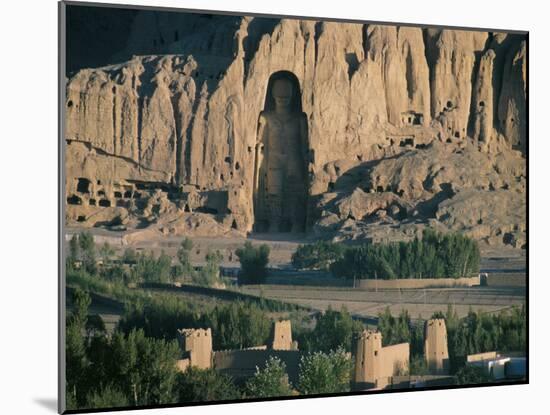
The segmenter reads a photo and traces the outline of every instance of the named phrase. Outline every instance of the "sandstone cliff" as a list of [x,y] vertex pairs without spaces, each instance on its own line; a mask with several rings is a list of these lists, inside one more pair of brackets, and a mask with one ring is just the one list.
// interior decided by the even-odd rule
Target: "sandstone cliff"
[[[258,115],[263,109],[269,76],[282,69],[294,73],[300,82],[302,106],[309,122],[311,226],[326,208],[314,199],[334,191],[334,184],[359,164],[382,160],[377,168],[388,165],[384,174],[393,184],[381,203],[391,205],[398,198],[409,198],[404,205],[414,206],[427,198],[421,185],[434,167],[418,170],[413,165],[428,156],[421,156],[410,167],[413,177],[394,177],[402,166],[384,164],[386,159],[405,160],[411,147],[417,155],[436,142],[451,150],[471,144],[472,149],[451,157],[457,169],[463,164],[473,177],[493,164],[495,157],[525,159],[511,149],[526,152],[526,40],[524,36],[495,33],[281,19],[158,13],[138,13],[124,55],[135,54],[132,60],[100,68],[81,70],[68,80],[66,110],[68,220],[90,227],[102,222],[92,218],[107,215],[111,221],[122,213],[143,226],[159,222],[158,191],[164,192],[168,204],[182,215],[210,215],[227,230],[250,231],[253,224],[252,187]],[[452,228],[458,222],[446,223],[437,205],[425,217]],[[455,198],[463,186],[459,176],[446,178]],[[491,190],[478,184],[464,187],[487,193]],[[445,209],[459,211],[458,201]],[[106,208],[119,213],[101,213]]]

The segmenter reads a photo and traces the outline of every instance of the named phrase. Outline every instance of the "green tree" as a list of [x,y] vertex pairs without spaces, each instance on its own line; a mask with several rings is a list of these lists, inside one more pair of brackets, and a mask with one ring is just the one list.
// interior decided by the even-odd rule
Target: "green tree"
[[139,281],[151,283],[166,283],[171,281],[172,275],[171,261],[172,261],[171,257],[165,254],[163,250],[157,259],[155,258],[154,253],[144,254],[139,255],[137,261],[130,274],[130,278],[134,281]]
[[183,239],[177,252],[177,257],[182,267],[182,273],[183,275],[192,277],[194,274],[194,270],[190,260],[190,254],[193,247],[193,241],[187,237]]
[[267,266],[269,262],[269,257],[270,249],[268,245],[263,244],[258,247],[253,246],[250,241],[246,241],[244,246],[236,250],[236,254],[238,257],[241,264],[241,270],[239,276],[239,282],[243,284],[259,284],[264,282],[267,277]]
[[422,241],[416,238],[411,241],[385,244],[364,244],[346,249],[341,257],[331,264],[330,269],[335,276],[346,278],[373,279],[418,278],[434,278],[451,277],[456,278],[476,275],[479,271],[480,253],[476,241],[457,233],[442,234],[426,229],[423,233]]
[[177,281],[182,277],[185,275],[184,268],[181,264],[177,263],[178,264],[174,264],[171,268],[171,277],[173,281]]
[[302,357],[299,368],[299,378],[297,388],[301,394],[315,394],[345,392],[350,390],[350,385],[352,365],[351,360],[342,348],[327,354],[318,352]]
[[78,239],[78,235],[74,234],[70,240],[69,243],[69,250],[67,258],[67,263],[68,267],[74,268],[77,261],[79,261],[81,256],[80,253],[80,247]]
[[177,330],[183,327],[192,328],[211,328],[213,333],[213,343],[214,349],[231,349],[255,346],[266,343],[269,338],[271,326],[271,322],[264,311],[254,303],[248,303],[237,301],[199,310],[191,304],[186,303],[175,297],[165,297],[158,299],[152,299],[144,303],[133,304],[128,306],[118,324],[119,331],[128,334],[135,328],[143,329],[146,336],[167,340],[175,339]]
[[72,405],[79,406],[85,404],[84,385],[86,378],[85,372],[87,368],[86,349],[86,342],[83,334],[86,328],[88,311],[91,301],[90,296],[82,290],[77,288],[73,293],[73,311],[67,316],[66,337],[65,343],[66,351],[66,375],[68,402]]
[[490,378],[483,368],[479,367],[466,365],[459,370],[456,375],[456,381],[458,385],[463,385],[482,384],[490,382]]
[[333,243],[329,241],[318,241],[312,244],[299,245],[297,249],[292,255],[291,261],[293,266],[298,269],[312,269],[329,270],[330,265],[343,257],[344,249],[344,245],[339,243]]
[[379,313],[378,318],[378,330],[381,332],[384,345],[389,345],[403,343],[412,343],[413,339],[413,330],[409,314],[408,314],[407,310],[402,310],[400,314],[397,318],[394,318],[391,313],[389,307],[386,307],[383,313]]
[[85,327],[86,331],[86,335],[88,338],[96,336],[100,336],[106,334],[106,328],[103,320],[100,315],[96,314],[92,314],[94,315],[89,315],[86,321]]
[[122,262],[123,262],[127,264],[134,264],[136,263],[138,259],[138,255],[134,249],[130,247],[129,247],[125,249],[125,250],[122,257]]
[[114,386],[109,385],[104,388],[100,390],[91,392],[87,398],[87,408],[101,408],[103,409],[129,406],[130,403],[125,395],[121,392]]
[[204,326],[212,328],[213,334],[213,344],[216,349],[237,349],[266,344],[269,338],[272,323],[261,309],[254,304],[245,303],[240,302],[233,302],[225,306],[216,306],[212,312],[204,315],[203,320],[205,322]]
[[195,402],[232,400],[240,398],[240,393],[229,377],[222,374],[213,369],[202,370],[192,366],[183,373],[178,374],[175,391],[178,402]]
[[220,264],[223,259],[222,254],[217,250],[213,252],[209,251],[205,257],[206,261],[206,265],[202,267],[198,272],[195,272],[192,278],[193,282],[199,285],[204,286],[212,286],[219,282]]
[[176,341],[165,341],[161,339],[147,338],[142,330],[133,330],[126,336],[120,333],[114,333],[111,343],[110,360],[114,365],[111,370],[117,385],[119,385],[123,393],[129,398],[132,405],[156,405],[171,402],[177,373],[175,363],[179,356],[179,348]]
[[103,268],[102,273],[103,278],[107,280],[112,282],[123,283],[129,280],[128,273],[121,265],[117,264],[107,267]]
[[360,321],[353,320],[351,315],[343,305],[340,311],[334,310],[330,307],[319,317],[314,329],[299,339],[302,349],[313,351],[329,352],[341,348],[348,352],[352,351],[352,341],[363,331],[364,327]]
[[162,250],[158,258],[156,266],[158,275],[157,280],[162,283],[166,283],[171,282],[171,275],[172,277],[171,268],[172,258],[163,251]]
[[91,233],[87,232],[81,232],[78,237],[80,254],[81,254],[82,267],[90,274],[95,275],[97,272],[96,251],[94,239]]
[[429,372],[424,356],[420,355],[415,355],[417,356],[411,356],[409,367],[409,371],[410,375],[419,376],[424,376],[429,374]]
[[66,330],[66,338],[65,342],[66,352],[66,383],[67,399],[75,406],[68,409],[76,409],[79,405],[81,401],[81,389],[87,364],[86,361],[86,347],[85,340],[82,334],[81,329],[77,324],[69,324]]
[[291,395],[292,391],[289,382],[285,364],[279,358],[271,356],[263,369],[257,367],[255,375],[246,382],[245,389],[245,394],[247,397],[262,398],[268,397],[287,396]]
[[153,298],[146,302],[138,302],[128,304],[121,319],[119,320],[117,328],[122,333],[128,334],[134,329],[142,329],[147,337],[153,337],[158,339],[171,340],[175,339],[176,333],[178,329],[184,327],[193,328],[198,327],[200,315],[196,315],[194,311],[187,303],[183,302],[172,296],[160,298]]
[[89,294],[85,291],[77,287],[73,292],[72,299],[73,306],[73,310],[69,317],[69,322],[78,325],[81,329],[85,328],[89,308],[91,304],[91,298]]
[[99,254],[103,262],[104,266],[109,264],[111,262],[111,258],[115,255],[115,250],[111,247],[109,243],[105,242],[104,243],[99,249]]

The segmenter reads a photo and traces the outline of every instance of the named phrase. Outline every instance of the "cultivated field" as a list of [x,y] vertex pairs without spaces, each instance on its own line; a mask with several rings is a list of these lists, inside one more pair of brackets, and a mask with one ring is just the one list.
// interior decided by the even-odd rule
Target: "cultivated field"
[[266,298],[275,299],[310,307],[319,311],[326,310],[329,306],[336,310],[344,306],[354,315],[365,318],[374,318],[388,306],[393,314],[398,315],[402,309],[406,309],[413,318],[429,318],[434,312],[441,311],[446,312],[448,304],[452,304],[460,317],[466,315],[470,307],[475,311],[496,312],[507,309],[515,305],[520,306],[525,303],[525,290],[504,288],[494,289],[487,287],[410,290],[365,291],[351,288],[301,287],[289,285],[266,285],[262,286],[248,286],[240,288],[243,293],[262,295]]
[[[448,304],[452,304],[460,317],[466,315],[471,307],[475,311],[494,313],[516,306],[522,306],[526,301],[526,286],[506,287],[437,288],[430,289],[369,291],[353,289],[350,281],[345,282],[331,277],[329,274],[316,272],[300,273],[290,271],[274,270],[265,285],[240,287],[242,292],[302,305],[321,311],[330,307],[338,309],[344,306],[354,315],[368,319],[375,317],[388,306],[393,315],[399,314],[402,309],[406,309],[413,318],[427,318],[437,311],[446,311]],[[526,282],[526,260],[524,251],[514,250],[484,250],[481,265],[481,272],[487,272],[493,277],[493,281],[513,275]]]

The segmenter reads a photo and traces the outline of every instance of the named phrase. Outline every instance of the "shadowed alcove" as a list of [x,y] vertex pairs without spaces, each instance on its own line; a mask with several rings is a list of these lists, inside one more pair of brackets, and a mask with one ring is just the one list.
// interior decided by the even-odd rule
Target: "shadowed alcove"
[[302,111],[300,85],[296,76],[288,71],[278,71],[269,77],[263,111],[259,114],[256,142],[254,178],[254,232],[301,232],[305,231],[307,198],[307,155],[308,143],[307,116]]

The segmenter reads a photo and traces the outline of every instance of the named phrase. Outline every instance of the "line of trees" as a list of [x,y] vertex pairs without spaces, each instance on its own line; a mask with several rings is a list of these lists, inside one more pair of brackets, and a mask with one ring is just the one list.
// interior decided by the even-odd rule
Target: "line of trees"
[[[270,309],[261,307],[254,303],[239,301],[207,307],[181,301],[178,297],[164,296],[160,298],[153,298],[133,304],[127,304],[125,311],[118,324],[118,329],[125,333],[135,328],[143,329],[147,336],[168,340],[174,339],[178,328],[211,328],[213,333],[213,346],[215,350],[233,349],[267,344],[270,339],[272,322],[268,315]],[[319,315],[313,329],[309,328],[312,320],[307,316],[302,321],[303,313],[291,313],[293,338],[297,340],[301,350],[307,352],[328,352],[341,348],[348,352],[353,350],[354,339],[363,331],[364,324],[354,319],[344,306],[341,310],[334,310],[329,307],[325,312]]]
[[346,248],[343,256],[332,264],[330,268],[333,274],[338,277],[364,279],[431,278],[455,278],[472,276],[479,274],[480,252],[476,241],[458,233],[449,233],[445,234],[426,229],[423,233],[422,239],[415,238],[409,242],[399,242],[384,244],[366,244]]
[[105,280],[124,284],[137,283],[166,283],[179,282],[186,278],[191,280],[194,284],[202,286],[215,286],[221,283],[219,268],[223,258],[221,253],[217,250],[213,251],[208,251],[205,257],[206,264],[198,269],[194,268],[190,261],[190,253],[193,247],[192,241],[188,238],[183,239],[177,252],[178,263],[173,264],[172,258],[163,251],[157,256],[152,252],[137,252],[129,246],[119,258],[115,258],[115,250],[106,242],[97,249],[93,237],[89,232],[81,232],[74,235],[69,242],[69,249],[66,262],[68,272],[76,270],[84,271],[90,275],[101,277]]
[[[456,374],[460,372],[465,365],[467,355],[491,351],[510,352],[526,350],[526,326],[527,322],[525,307],[514,307],[496,314],[469,311],[466,317],[459,318],[454,308],[450,304],[446,313],[439,312],[433,314],[431,318],[444,318],[446,322],[448,347],[451,373]],[[426,374],[423,351],[424,343],[423,320],[412,323],[409,315],[404,309],[398,317],[393,317],[388,307],[384,312],[378,315],[378,329],[382,334],[383,346],[407,342],[411,344],[410,373],[418,375]],[[464,374],[470,373],[466,368]]]
[[345,248],[343,244],[339,243],[335,243],[328,241],[316,241],[315,243],[309,244],[299,245],[295,252],[292,254],[291,261],[294,268],[299,269],[321,270],[328,271],[333,263],[339,260],[343,257]]
[[170,340],[175,339],[177,330],[181,328],[211,328],[213,333],[213,347],[218,350],[250,347],[267,343],[270,334],[271,322],[266,313],[256,304],[239,301],[222,304],[211,307],[199,307],[191,303],[184,303],[176,297],[167,296],[162,298],[153,298],[146,303],[129,304],[126,308],[125,312],[118,324],[119,330],[125,333],[137,328],[143,330],[146,335],[153,338]]
[[[433,278],[456,278],[476,275],[479,271],[480,254],[477,242],[459,233],[440,233],[425,228],[421,239],[415,237],[412,241],[383,244],[365,244],[347,247],[343,244],[324,241],[299,246],[292,256],[292,264],[299,269],[329,269],[337,277],[360,279]],[[193,247],[192,241],[187,238],[183,240],[177,253],[179,263],[172,266],[172,258],[163,252],[157,257],[152,253],[136,253],[128,248],[120,260],[131,266],[128,270],[120,264],[111,262],[114,252],[108,244],[104,244],[99,250],[104,266],[98,271],[96,248],[91,234],[83,232],[70,239],[67,270],[80,268],[93,275],[99,274],[109,280],[127,283],[132,282],[150,282],[167,283],[177,281],[184,277],[190,277],[195,284],[205,286],[214,286],[220,282],[219,271],[222,256],[219,251],[208,252],[206,256],[206,265],[196,271],[190,263],[190,252]],[[266,245],[254,246],[248,241],[235,252],[241,263],[239,284],[261,284],[267,279],[270,248]]]
[[322,352],[327,353],[333,350],[342,349],[347,352],[352,352],[355,340],[365,328],[362,322],[353,319],[351,315],[344,306],[339,310],[333,310],[329,305],[328,309],[317,317],[317,321],[313,330],[305,330],[301,329],[300,325],[293,325],[293,335],[297,340],[300,346],[300,350],[311,352]]
[[509,352],[527,350],[527,322],[525,305],[521,307],[515,306],[508,310],[504,310],[497,314],[491,314],[471,311],[464,317],[460,319],[450,305],[445,315],[441,313],[434,317],[444,317],[446,321],[450,363],[452,371],[456,372],[464,366],[467,355],[472,354],[492,351]]
[[179,263],[175,267],[174,273],[176,279],[180,279],[177,277],[189,277],[194,284],[202,286],[210,287],[218,285],[221,283],[220,274],[220,265],[223,259],[222,255],[218,250],[212,251],[209,250],[205,256],[206,264],[197,270],[192,266],[190,259],[190,254],[193,247],[192,241],[188,238],[184,238],[181,243],[177,252],[177,256]]
[[[176,255],[177,261],[174,265],[172,258],[163,251],[157,256],[152,252],[137,252],[129,246],[119,258],[115,258],[115,250],[106,242],[97,250],[92,234],[88,232],[81,232],[70,239],[66,265],[67,271],[81,270],[91,275],[97,275],[109,281],[126,284],[135,283],[169,283],[189,280],[196,285],[210,287],[215,287],[221,285],[220,266],[224,256],[218,250],[208,251],[205,257],[206,264],[198,268],[193,266],[190,258],[194,243],[188,238],[184,238],[181,242]],[[235,251],[241,265],[239,276],[239,284],[259,284],[264,283],[268,275],[268,269],[270,249],[266,244],[255,246],[248,241]]]
[[[198,307],[195,303],[184,303],[176,297],[167,296],[158,299],[152,298],[146,302],[142,301],[135,304],[128,304],[118,324],[118,329],[126,334],[135,328],[143,330],[147,336],[160,339],[170,340],[175,338],[177,330],[181,328],[212,328],[213,346],[215,350],[236,349],[266,344],[270,339],[272,322],[268,315],[269,310],[249,302],[239,301],[208,307]],[[340,348],[348,352],[352,352],[354,339],[362,332],[364,326],[359,320],[354,320],[345,307],[338,311],[329,307],[324,313],[319,315],[313,329],[307,328],[310,324],[309,320],[292,324],[293,336],[298,342],[302,351],[309,352],[329,352]]]

